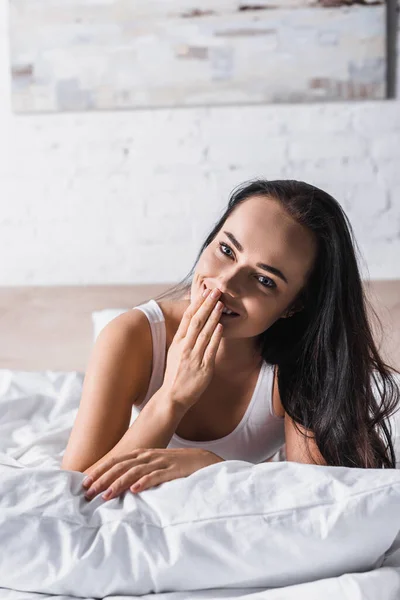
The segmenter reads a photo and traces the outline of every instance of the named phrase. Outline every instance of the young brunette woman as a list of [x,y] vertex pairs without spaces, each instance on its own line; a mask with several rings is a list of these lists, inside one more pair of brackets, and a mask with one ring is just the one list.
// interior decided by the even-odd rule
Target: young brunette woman
[[[381,359],[371,333],[365,296],[356,257],[356,244],[351,226],[339,203],[329,194],[307,183],[290,180],[256,180],[239,186],[231,195],[227,208],[202,245],[192,270],[178,286],[114,319],[102,330],[94,347],[86,374],[80,406],[60,468],[81,471],[91,477],[85,484],[88,500],[108,489],[107,500],[127,490],[139,492],[220,461],[234,459],[257,463],[269,460],[284,444],[287,461],[365,468],[395,468],[395,454],[387,419],[398,406],[400,395],[393,369]],[[139,414],[130,427],[132,409]]]

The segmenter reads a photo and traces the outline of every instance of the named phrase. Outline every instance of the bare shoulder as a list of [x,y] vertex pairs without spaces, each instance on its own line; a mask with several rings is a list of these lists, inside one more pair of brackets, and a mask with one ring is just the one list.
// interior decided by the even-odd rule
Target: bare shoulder
[[[134,309],[122,314],[115,318],[107,327],[111,326],[113,331],[109,331],[109,337],[121,340],[125,351],[125,358],[130,364],[130,376],[135,379],[135,388],[136,392],[132,400],[132,405],[140,405],[144,399],[149,386],[152,371],[153,353],[152,334],[149,320],[143,311]],[[180,322],[185,303],[178,301],[165,300],[157,302],[164,315],[166,331],[166,352],[167,352]]]
[[130,395],[132,404],[140,403],[143,390],[151,375],[152,349],[152,341],[150,325],[146,316],[141,310],[129,310],[110,321],[101,331],[96,342],[89,365],[94,364],[97,371],[108,375],[108,379],[118,380],[118,384]]
[[151,342],[150,329],[147,317],[141,310],[134,310],[132,309],[116,317],[106,325],[100,333],[99,337],[105,337],[123,340],[127,347],[126,349],[134,351],[140,347],[145,353],[149,340]]

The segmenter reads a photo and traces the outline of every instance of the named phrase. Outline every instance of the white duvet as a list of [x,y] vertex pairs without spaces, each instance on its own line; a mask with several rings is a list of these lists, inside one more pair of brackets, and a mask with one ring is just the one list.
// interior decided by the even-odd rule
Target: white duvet
[[261,600],[320,600],[343,599],[400,600],[400,470],[368,470],[302,465],[288,462],[254,465],[240,461],[228,461],[202,469],[188,478],[176,480],[135,495],[129,493],[105,503],[100,496],[88,503],[82,495],[82,473],[60,470],[59,466],[79,404],[83,374],[50,372],[34,373],[0,370],[0,600],[31,600],[55,596],[59,598],[145,598],[173,600],[215,598]]

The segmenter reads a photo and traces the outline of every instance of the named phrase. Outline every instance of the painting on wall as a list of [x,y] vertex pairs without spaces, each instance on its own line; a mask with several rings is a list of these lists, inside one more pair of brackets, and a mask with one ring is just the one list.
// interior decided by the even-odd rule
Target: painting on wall
[[10,0],[10,39],[12,107],[18,113],[108,110],[160,107],[330,101],[339,100],[382,99],[386,97],[386,22],[384,1],[357,2],[334,0],[258,0],[249,4],[235,0],[171,0],[166,1],[146,0]]

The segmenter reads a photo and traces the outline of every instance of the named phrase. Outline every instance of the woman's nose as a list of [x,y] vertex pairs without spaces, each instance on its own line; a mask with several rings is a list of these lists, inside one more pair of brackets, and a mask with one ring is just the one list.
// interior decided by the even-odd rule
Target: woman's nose
[[237,270],[236,265],[231,265],[231,268],[227,267],[220,273],[218,278],[215,281],[215,286],[220,290],[222,294],[233,299],[240,297],[241,294],[240,289],[240,281],[241,273]]
[[233,276],[232,278],[222,280],[216,282],[216,286],[220,290],[222,295],[234,299],[240,296],[240,292],[239,291],[238,286],[235,282]]

